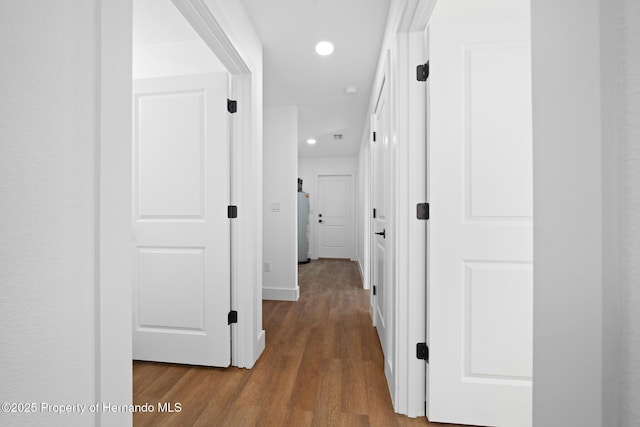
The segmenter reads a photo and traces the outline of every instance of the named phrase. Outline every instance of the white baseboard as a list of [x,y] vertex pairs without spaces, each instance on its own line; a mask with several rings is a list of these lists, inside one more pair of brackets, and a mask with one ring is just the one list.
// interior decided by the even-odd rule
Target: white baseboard
[[[265,344],[266,334],[264,330],[261,330],[257,338],[253,360],[254,364],[258,360],[260,356],[263,352],[265,348]],[[252,365],[250,368],[254,367]]]
[[263,287],[262,292],[262,299],[265,300],[290,301],[297,301],[299,298],[299,285],[295,289],[287,288],[277,288]]

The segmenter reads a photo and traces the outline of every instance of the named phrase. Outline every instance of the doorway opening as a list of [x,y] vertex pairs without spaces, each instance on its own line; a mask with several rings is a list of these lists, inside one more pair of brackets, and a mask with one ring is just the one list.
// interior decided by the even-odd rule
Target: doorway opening
[[231,223],[226,211],[230,203],[231,169],[228,102],[230,79],[226,69],[171,1],[134,0],[133,27],[133,135],[132,139],[133,249],[133,359],[226,367],[231,363],[231,330],[226,320],[231,308]]

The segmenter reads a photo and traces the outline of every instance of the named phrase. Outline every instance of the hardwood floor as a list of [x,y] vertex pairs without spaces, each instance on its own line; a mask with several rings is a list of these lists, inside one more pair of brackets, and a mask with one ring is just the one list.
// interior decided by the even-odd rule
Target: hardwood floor
[[[263,301],[263,326],[267,333],[266,349],[252,370],[233,368],[224,369],[142,362],[133,362],[134,404],[150,403],[156,407],[155,413],[134,413],[135,426],[367,426],[446,426],[442,424],[429,424],[425,418],[412,419],[394,413],[384,375],[382,352],[368,312],[369,293],[362,288],[357,265],[353,262],[338,260],[320,260],[299,267],[300,300],[296,302]],[[158,413],[157,402],[181,403],[181,412]]]

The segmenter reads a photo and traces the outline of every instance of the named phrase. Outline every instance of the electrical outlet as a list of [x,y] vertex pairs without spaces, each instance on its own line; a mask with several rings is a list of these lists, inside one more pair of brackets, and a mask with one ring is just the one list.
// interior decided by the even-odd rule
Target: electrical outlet
[[271,272],[271,263],[269,262],[264,262],[264,272]]

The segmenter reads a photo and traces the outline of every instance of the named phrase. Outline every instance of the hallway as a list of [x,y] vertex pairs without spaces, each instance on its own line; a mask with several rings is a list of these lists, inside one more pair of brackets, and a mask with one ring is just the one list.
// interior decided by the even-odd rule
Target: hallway
[[[299,267],[300,300],[296,302],[263,301],[263,320],[267,335],[266,349],[252,370],[232,368],[222,369],[143,362],[133,362],[134,403],[156,405],[154,413],[135,413],[134,426],[174,426],[178,425],[227,426],[414,426],[430,425],[423,418],[411,419],[393,412],[382,368],[382,352],[368,312],[368,292],[362,289],[356,263],[338,260],[319,260]],[[158,413],[157,403],[181,403],[181,413]]]

